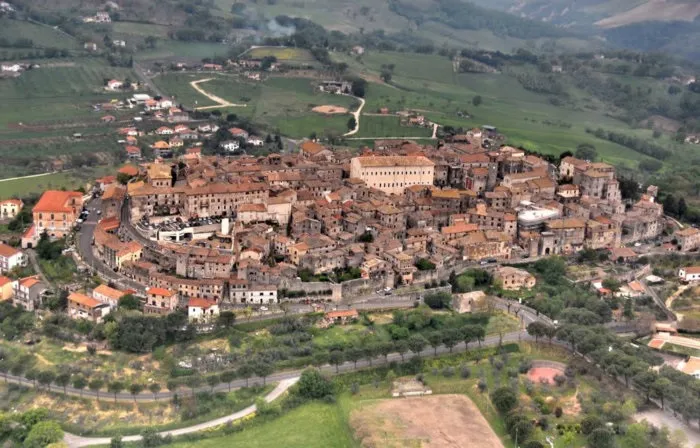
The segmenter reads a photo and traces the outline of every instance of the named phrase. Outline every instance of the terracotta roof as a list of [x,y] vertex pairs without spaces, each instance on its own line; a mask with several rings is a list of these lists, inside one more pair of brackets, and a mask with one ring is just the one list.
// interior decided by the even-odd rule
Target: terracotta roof
[[126,152],[130,154],[141,154],[141,150],[139,147],[133,146],[129,145],[131,146],[126,146]]
[[700,230],[696,228],[690,227],[685,229],[677,231],[675,235],[682,237],[694,236],[695,235],[699,233],[700,233]]
[[79,204],[82,204],[82,193],[75,191],[60,191],[50,190],[44,192],[40,199],[33,209],[33,213],[44,212],[72,212],[73,208],[69,206],[69,202],[74,201],[79,201]]
[[124,186],[113,184],[106,188],[104,194],[103,192],[102,199],[105,200],[116,199],[121,200],[125,196],[126,190]]
[[10,257],[22,252],[12,247],[3,243],[0,243],[0,256],[5,257]]
[[14,204],[20,206],[24,205],[23,204],[23,202],[19,199],[8,199],[6,200],[0,201],[0,204]]
[[80,293],[72,292],[68,297],[68,301],[76,303],[85,306],[89,308],[94,308],[102,303],[97,300]]
[[155,149],[169,149],[170,147],[170,146],[167,142],[163,141],[157,141],[151,146]]
[[127,164],[122,167],[117,172],[122,173],[130,176],[134,176],[138,175],[139,171],[137,167],[136,166]]
[[152,294],[166,297],[170,297],[176,294],[175,293],[175,292],[162,288],[153,287],[148,289],[147,292],[150,296]]
[[267,212],[267,208],[264,204],[258,203],[254,204],[243,204],[238,207],[238,213],[247,212]]
[[125,292],[112,288],[106,285],[100,285],[93,290],[93,294],[100,294],[106,296],[111,299],[117,300],[126,294]]
[[694,266],[690,267],[682,268],[685,272],[687,274],[700,274],[700,266]]
[[367,157],[357,157],[353,160],[358,160],[359,164],[364,167],[387,167],[392,166],[396,167],[405,166],[415,166],[434,167],[436,164],[424,156],[371,156]]
[[303,142],[300,146],[301,151],[313,155],[315,155],[327,149],[326,147],[310,140],[308,140]]
[[204,298],[194,297],[189,299],[188,303],[188,307],[193,307],[202,308],[206,309],[216,305],[217,304],[215,300],[206,299]]
[[478,225],[470,223],[462,223],[452,226],[446,226],[441,229],[441,232],[443,235],[448,234],[453,234],[470,232],[474,232],[478,230]]
[[0,287],[4,286],[12,281],[10,278],[3,276],[0,275]]
[[585,223],[582,219],[574,218],[567,218],[565,219],[559,219],[551,221],[547,223],[547,227],[551,229],[581,228],[585,228]]
[[358,311],[354,309],[350,309],[352,310],[344,310],[327,312],[325,316],[328,318],[333,319],[347,317],[357,317],[358,315]]
[[19,284],[23,287],[30,288],[35,285],[39,283],[40,283],[40,281],[37,276],[30,276],[32,277],[27,277],[20,280],[19,279]]

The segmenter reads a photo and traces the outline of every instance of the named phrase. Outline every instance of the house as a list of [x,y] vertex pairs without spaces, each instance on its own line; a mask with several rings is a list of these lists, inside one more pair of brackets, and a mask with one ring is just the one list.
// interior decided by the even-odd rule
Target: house
[[43,295],[48,289],[47,285],[40,281],[38,276],[31,276],[14,281],[12,286],[13,292],[13,305],[21,308],[27,311],[34,311],[42,305],[43,301]]
[[122,40],[113,40],[112,42],[113,46],[118,47],[122,47],[122,48],[126,47],[126,41]]
[[237,138],[247,139],[249,136],[248,132],[243,129],[235,127],[234,128],[227,129],[232,136],[232,137]]
[[7,72],[19,73],[23,70],[23,66],[19,64],[4,65],[4,64],[0,66],[0,71]]
[[358,311],[354,309],[348,310],[331,311],[326,313],[324,319],[329,325],[338,324],[344,325],[348,323],[352,322],[358,319],[359,315]]
[[188,302],[188,317],[189,321],[200,322],[207,322],[216,319],[219,315],[219,307],[217,301],[203,298],[190,298]]
[[360,46],[355,46],[351,49],[351,53],[354,55],[360,56],[364,54],[365,52],[365,51],[364,47]]
[[4,276],[0,276],[0,301],[6,301],[12,298],[13,294],[12,280],[9,278]]
[[84,44],[84,49],[88,50],[89,51],[97,51],[98,48],[96,43],[90,42],[88,42]]
[[132,146],[130,145],[125,147],[125,149],[127,153],[127,158],[134,160],[138,160],[142,157],[142,153],[140,148],[136,146]]
[[177,292],[162,288],[154,287],[147,290],[147,300],[144,309],[144,313],[149,314],[168,314],[174,311],[178,304],[178,297]]
[[117,308],[118,304],[120,298],[127,294],[126,292],[115,289],[103,284],[95,288],[92,293],[92,297],[100,302],[109,305],[113,309]]
[[4,273],[9,272],[16,268],[26,266],[27,262],[27,258],[23,252],[17,249],[3,243],[0,243],[0,273]]
[[263,146],[265,141],[261,138],[257,136],[249,136],[246,142],[251,145],[257,147]]
[[175,132],[174,131],[173,129],[166,126],[164,126],[157,129],[156,128],[155,134],[160,135],[171,135]]
[[313,159],[320,158],[328,160],[331,160],[334,154],[326,147],[315,142],[311,140],[305,140],[299,147],[301,156],[306,159]]
[[679,269],[679,277],[682,282],[689,282],[700,281],[700,266],[693,266],[689,267],[684,267]]
[[617,262],[628,262],[637,258],[638,255],[631,248],[621,247],[611,249],[611,253],[610,257],[612,261]]
[[12,219],[16,217],[24,206],[22,200],[18,199],[10,199],[6,200],[0,201],[0,219]]
[[36,239],[34,243],[38,242],[40,235],[45,232],[52,238],[62,238],[70,233],[82,209],[83,203],[83,193],[76,191],[67,191],[47,190],[43,194],[33,209],[33,222],[36,227],[35,236]]
[[112,79],[113,80],[109,80],[106,84],[106,88],[109,90],[118,90],[122,88],[124,84],[123,82],[118,80]]
[[111,310],[108,304],[102,303],[95,299],[80,293],[74,292],[68,296],[68,307],[67,305],[68,316],[74,319],[85,319],[97,323],[101,322],[103,319]]
[[504,290],[518,290],[522,288],[530,289],[535,286],[536,280],[534,276],[527,271],[511,267],[502,266],[496,269],[494,273],[494,279],[500,282]]
[[105,12],[97,12],[95,16],[94,17],[94,21],[97,23],[109,23],[111,22],[111,18],[109,14]]
[[679,251],[686,252],[691,251],[700,248],[700,230],[692,227],[688,227],[688,228],[675,232],[674,236],[678,244]]
[[230,140],[226,141],[223,141],[219,144],[220,148],[221,148],[228,152],[232,152],[236,151],[240,149],[240,145],[239,141],[235,140]]
[[100,118],[100,120],[104,123],[111,123],[115,121],[116,121],[116,117],[112,115],[106,115]]
[[223,66],[219,64],[208,63],[204,63],[202,67],[203,70],[218,71],[219,71],[223,70]]

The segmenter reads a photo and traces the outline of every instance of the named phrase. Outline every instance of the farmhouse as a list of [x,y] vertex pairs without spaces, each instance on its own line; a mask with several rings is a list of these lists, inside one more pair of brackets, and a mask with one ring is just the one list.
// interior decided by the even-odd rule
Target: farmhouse
[[16,217],[21,210],[24,205],[21,199],[9,199],[8,200],[0,201],[0,219],[11,219]]
[[685,252],[694,250],[700,248],[700,230],[692,227],[687,228],[682,230],[677,231],[674,236],[677,241],[679,250]]
[[190,298],[188,302],[188,320],[196,322],[205,322],[213,320],[219,315],[219,306],[215,300],[200,298]]
[[5,273],[11,271],[16,268],[26,266],[27,262],[27,258],[23,252],[15,248],[0,242],[0,273]]
[[108,304],[102,303],[97,300],[80,293],[73,292],[68,297],[68,316],[74,319],[85,319],[97,323],[102,321],[103,319],[111,310]]
[[689,267],[684,267],[679,269],[679,278],[684,282],[689,282],[700,281],[700,266],[693,266]]

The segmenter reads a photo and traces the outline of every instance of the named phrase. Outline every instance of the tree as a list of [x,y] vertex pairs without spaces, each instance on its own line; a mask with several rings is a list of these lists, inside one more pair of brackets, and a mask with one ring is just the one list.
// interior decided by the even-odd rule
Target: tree
[[508,413],[515,408],[518,402],[518,399],[516,395],[513,391],[511,387],[502,387],[497,389],[491,393],[491,400],[498,412],[504,415]]
[[688,206],[687,205],[684,197],[681,197],[678,202],[677,210],[677,214],[679,218],[684,218],[688,210]]
[[242,378],[245,378],[246,382],[246,387],[250,386],[249,385],[249,380],[250,378],[253,374],[253,368],[251,364],[247,362],[246,362],[239,367],[237,371],[237,375]]
[[63,388],[64,394],[65,396],[66,392],[66,389],[68,384],[70,384],[71,377],[71,373],[69,372],[61,372],[56,376],[55,381],[56,385],[57,385]]
[[472,100],[472,104],[476,107],[480,106],[483,102],[483,100],[481,96],[479,95],[475,95]]
[[161,385],[158,383],[152,383],[148,385],[149,392],[150,391],[153,395],[153,399],[156,400],[157,395],[161,390]]
[[393,348],[393,344],[391,342],[387,341],[385,342],[381,342],[377,344],[379,354],[380,354],[385,357],[385,362],[388,362],[388,355],[392,352]]
[[218,385],[220,382],[220,377],[217,375],[211,375],[206,378],[207,383],[210,387],[210,392],[214,393],[213,392],[214,387]]
[[382,70],[380,76],[382,80],[386,83],[390,83],[392,79],[392,75],[391,71],[387,70]]
[[120,309],[131,310],[140,310],[141,306],[141,303],[139,298],[131,294],[127,294],[119,298],[118,302],[118,306]]
[[354,130],[357,126],[357,121],[355,117],[353,116],[351,117],[350,117],[347,123],[347,126],[348,130]]
[[462,340],[462,335],[459,329],[451,328],[446,330],[442,334],[442,341],[445,346],[449,348],[449,352],[452,353],[453,349],[458,343],[458,342]]
[[32,427],[22,445],[26,448],[43,448],[53,443],[57,443],[63,439],[64,435],[63,431],[58,423],[50,420],[45,421],[41,421],[32,426]]
[[362,359],[364,354],[362,349],[360,347],[352,346],[345,350],[345,356],[347,360],[353,362],[356,369],[357,367],[357,362]]
[[442,332],[438,331],[434,331],[428,335],[427,339],[430,345],[433,347],[435,357],[437,354],[437,349],[443,342],[443,337]]
[[374,342],[371,342],[361,347],[363,354],[363,358],[368,361],[371,368],[374,359],[380,352],[380,348],[378,343]]
[[99,393],[104,384],[104,380],[97,378],[95,378],[89,382],[88,387],[91,391],[95,393],[98,400],[99,400]]
[[332,395],[333,393],[333,386],[331,382],[316,369],[305,369],[301,375],[298,384],[298,393],[303,397],[311,399],[317,399]]
[[267,384],[266,383],[266,379],[274,370],[272,363],[261,360],[257,360],[254,364],[254,373],[259,377],[263,379],[263,385]]
[[651,387],[651,394],[656,398],[660,400],[662,409],[664,409],[664,400],[668,395],[672,385],[671,381],[667,378],[663,377],[658,377]]
[[115,436],[110,440],[110,444],[109,447],[112,448],[123,448],[124,446],[121,436]]
[[590,144],[585,143],[578,145],[575,153],[575,157],[583,160],[594,161],[597,157],[597,152],[596,147]]
[[83,390],[86,386],[87,388],[87,383],[88,383],[85,377],[81,375],[77,375],[73,377],[73,380],[72,385],[74,389],[79,390],[80,394],[81,399],[83,395]]
[[426,258],[420,258],[420,259],[416,261],[415,266],[419,269],[417,270],[424,271],[435,270],[436,266],[433,262]]
[[231,392],[231,384],[235,379],[237,377],[237,373],[232,370],[228,370],[230,371],[225,371],[220,374],[220,378],[222,382],[227,383],[228,387],[228,391]]
[[405,357],[406,351],[407,353],[409,349],[407,340],[401,339],[402,340],[398,340],[393,343],[394,349],[394,351],[398,353],[401,357],[403,363],[405,361]]
[[112,393],[114,396],[114,402],[116,403],[117,396],[120,392],[124,390],[125,386],[123,382],[119,381],[113,381],[108,384],[107,389],[108,387],[108,392]]
[[550,331],[550,326],[544,323],[539,321],[535,321],[527,326],[527,330],[528,334],[534,337],[537,343],[540,337],[544,337],[548,335]]
[[429,294],[424,297],[424,303],[432,309],[441,309],[450,308],[452,301],[452,295],[447,292],[439,292],[437,293]]
[[136,400],[136,396],[140,394],[144,389],[144,385],[139,383],[132,383],[129,387],[129,391],[135,402]]
[[37,376],[37,380],[42,386],[47,387],[50,392],[51,389],[51,383],[54,381],[55,377],[55,373],[51,371],[47,370],[43,371],[40,371]]
[[668,195],[664,198],[663,205],[663,209],[666,214],[671,215],[677,215],[678,211],[678,203],[673,195]]
[[408,346],[412,353],[413,353],[417,356],[420,356],[420,354],[425,348],[428,344],[428,342],[424,336],[420,334],[412,334],[407,341]]
[[588,437],[589,446],[599,448],[612,448],[615,446],[614,435],[610,430],[606,428],[600,427],[592,431]]
[[196,389],[202,384],[202,380],[201,377],[196,375],[193,375],[188,377],[186,381],[186,385],[190,388],[191,394],[195,399],[196,401]]
[[337,374],[339,371],[339,365],[341,365],[344,361],[345,357],[343,352],[339,350],[332,350],[329,355],[329,360],[331,364],[335,365],[336,371]]
[[587,415],[581,422],[581,430],[584,435],[590,435],[595,429],[603,427],[603,423],[600,418],[596,415]]

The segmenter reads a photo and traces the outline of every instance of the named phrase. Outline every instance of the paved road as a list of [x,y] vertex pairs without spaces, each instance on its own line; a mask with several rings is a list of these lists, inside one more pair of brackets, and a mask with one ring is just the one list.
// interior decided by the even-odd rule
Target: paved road
[[[255,405],[251,405],[242,410],[226,416],[199,424],[179,429],[160,432],[160,436],[178,436],[217,427],[226,423],[235,421],[254,413],[257,409]],[[64,434],[64,441],[69,447],[74,448],[96,445],[106,445],[110,444],[110,438],[88,437],[83,437],[68,433]],[[265,396],[265,401],[269,403],[277,399],[299,380],[298,376],[290,379],[281,381],[269,394]],[[131,435],[121,438],[125,442],[134,442],[142,439],[141,435]]]
[[113,271],[104,262],[94,255],[92,242],[96,225],[100,217],[96,211],[101,209],[101,199],[94,199],[86,205],[91,212],[87,219],[83,222],[80,230],[78,233],[77,244],[78,252],[83,262],[99,273],[102,277],[114,282],[124,287],[133,289],[140,292],[145,292],[145,287],[139,283],[134,281],[123,275]]

